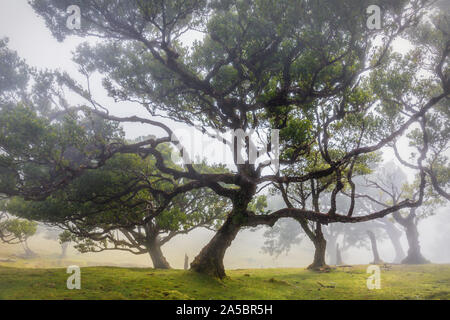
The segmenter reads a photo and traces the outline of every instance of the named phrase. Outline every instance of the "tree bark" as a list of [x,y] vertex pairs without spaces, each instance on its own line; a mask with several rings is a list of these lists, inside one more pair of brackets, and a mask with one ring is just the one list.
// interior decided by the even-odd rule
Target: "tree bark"
[[321,226],[318,222],[315,232],[315,234],[314,239],[312,239],[315,249],[314,259],[313,264],[309,265],[307,269],[312,270],[318,270],[329,269],[329,267],[326,263],[325,258],[327,242],[323,235],[321,228]]
[[408,251],[407,256],[402,262],[404,264],[425,264],[430,262],[422,256],[421,249],[419,239],[419,235],[416,223],[414,223],[413,219],[408,219],[408,221],[405,225],[405,229],[409,247]]
[[191,264],[191,269],[197,272],[205,274],[222,279],[222,278],[226,277],[223,261],[225,253],[235,238],[241,227],[241,225],[235,220],[235,215],[231,214],[227,219],[208,244],[204,247]]
[[367,230],[367,233],[370,239],[371,243],[372,251],[374,258],[373,262],[370,263],[372,264],[382,264],[383,262],[380,258],[377,246],[376,238],[373,232],[369,230]]
[[415,212],[416,208],[412,208],[409,215],[405,218],[401,216],[399,212],[395,212],[393,215],[394,219],[401,225],[402,225],[405,231],[409,246],[408,251],[406,258],[402,262],[402,264],[425,264],[430,262],[422,256],[421,249],[419,239],[419,235],[417,225]]
[[147,244],[146,247],[147,248],[154,267],[156,269],[171,269],[170,265],[167,261],[162,252],[161,247],[159,240],[159,237],[153,237],[153,239],[150,239]]

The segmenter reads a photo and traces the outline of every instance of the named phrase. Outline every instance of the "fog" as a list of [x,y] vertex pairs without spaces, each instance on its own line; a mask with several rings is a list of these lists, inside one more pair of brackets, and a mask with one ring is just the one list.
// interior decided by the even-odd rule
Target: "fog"
[[[9,48],[17,51],[20,57],[24,58],[29,65],[39,68],[61,69],[75,75],[77,71],[75,64],[71,62],[71,52],[82,40],[75,38],[69,38],[63,43],[59,43],[53,38],[41,19],[33,11],[26,0],[2,0],[0,4],[0,38],[9,37]],[[277,257],[262,252],[265,239],[263,235],[267,227],[251,230],[244,230],[239,233],[226,254],[224,263],[227,269],[244,268],[304,267],[311,263],[314,252],[312,243],[306,238],[299,244],[293,245],[288,253],[283,253]],[[450,242],[450,207],[443,207],[435,211],[434,215],[421,221],[418,225],[423,256],[435,263],[450,263],[450,250],[448,246]],[[192,260],[213,235],[213,231],[203,230],[195,230],[189,234],[177,236],[163,247],[164,254],[173,268],[183,268],[185,254]],[[71,246],[66,257],[60,266],[66,266],[66,261],[73,261],[83,265],[106,265],[151,267],[150,257],[146,254],[138,256],[128,253],[114,251],[80,254]],[[45,239],[42,232],[29,239],[29,247],[40,257],[57,257],[62,249],[56,240]],[[349,264],[368,264],[372,258],[372,252],[367,248],[351,248],[343,253],[343,260]],[[125,115],[132,106],[125,104],[114,104],[98,84],[94,89],[98,100],[110,106],[111,112],[117,115]],[[0,260],[13,259],[21,255],[23,250],[20,245],[12,245],[0,244]],[[147,127],[132,124],[125,127],[127,138],[135,138],[139,136],[158,133],[148,131]],[[394,258],[394,250],[388,240],[378,242],[380,254],[384,261],[389,262]],[[38,267],[43,265],[39,259],[30,259],[29,266]],[[393,153],[385,152],[384,161],[394,160]],[[407,242],[404,233],[401,239],[403,250],[407,251]],[[409,175],[408,179],[413,180],[411,172],[404,169]],[[293,221],[289,221],[300,228],[299,224]],[[401,146],[402,150],[406,150],[408,146]]]

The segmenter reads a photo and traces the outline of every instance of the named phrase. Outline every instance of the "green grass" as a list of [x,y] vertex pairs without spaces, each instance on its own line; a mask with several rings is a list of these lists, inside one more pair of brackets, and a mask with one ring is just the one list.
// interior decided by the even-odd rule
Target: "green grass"
[[355,266],[347,271],[335,269],[328,273],[319,273],[301,269],[265,269],[227,270],[228,278],[222,281],[210,278],[193,272],[180,270],[161,270],[134,268],[100,267],[86,267],[81,269],[81,290],[68,290],[66,286],[67,274],[64,268],[49,269],[0,267],[0,299],[253,299],[257,300],[264,299],[450,299],[450,265],[426,265],[422,266],[394,266],[390,271],[381,271],[381,290],[368,290],[366,284],[367,277],[366,266]]

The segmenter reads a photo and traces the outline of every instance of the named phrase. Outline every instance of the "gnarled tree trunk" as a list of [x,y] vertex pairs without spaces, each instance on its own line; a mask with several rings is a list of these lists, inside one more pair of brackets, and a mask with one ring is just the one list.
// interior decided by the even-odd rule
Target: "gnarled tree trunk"
[[409,215],[405,218],[401,216],[399,212],[395,212],[393,215],[394,219],[401,225],[402,225],[405,230],[409,246],[408,251],[406,258],[401,262],[404,264],[425,264],[430,262],[422,256],[421,251],[419,239],[419,235],[417,225],[415,212],[416,208],[412,208]]
[[421,249],[419,239],[419,235],[416,223],[414,223],[413,219],[407,219],[409,220],[405,225],[405,229],[409,247],[408,251],[407,256],[402,262],[404,264],[425,264],[430,262],[422,256]]
[[316,229],[316,231],[315,240],[314,238],[313,243],[315,248],[314,259],[313,264],[309,265],[307,269],[312,270],[318,270],[329,269],[329,267],[326,263],[325,259],[326,249],[327,242],[322,233],[321,230],[318,233]]
[[247,209],[256,191],[256,184],[244,183],[241,186],[240,192],[236,194],[232,200],[233,208],[224,223],[207,245],[203,248],[190,265],[192,270],[201,273],[222,279],[226,277],[223,261],[226,251],[230,246],[241,228],[247,224],[249,218]]
[[325,269],[329,269],[329,267],[326,263],[325,259],[327,242],[323,234],[322,230],[322,226],[320,223],[316,223],[316,229],[313,231],[309,228],[308,223],[305,219],[301,219],[303,220],[298,220],[306,233],[310,239],[313,243],[315,248],[314,259],[312,264],[307,267],[307,269],[312,270],[316,270],[316,271]]
[[171,269],[170,265],[167,261],[162,252],[161,247],[160,241],[158,236],[154,236],[149,239],[146,245],[146,249],[147,248],[154,267],[156,269]]
[[235,238],[240,229],[241,225],[234,218],[234,214],[230,215],[222,226],[207,245],[204,247],[191,264],[191,269],[197,272],[207,274],[214,277],[222,278],[226,277],[223,261],[225,253],[227,249]]
[[373,262],[370,263],[372,264],[382,264],[383,262],[380,258],[377,246],[376,238],[374,233],[372,231],[368,230],[367,229],[367,233],[370,239],[371,243],[372,251],[374,258]]

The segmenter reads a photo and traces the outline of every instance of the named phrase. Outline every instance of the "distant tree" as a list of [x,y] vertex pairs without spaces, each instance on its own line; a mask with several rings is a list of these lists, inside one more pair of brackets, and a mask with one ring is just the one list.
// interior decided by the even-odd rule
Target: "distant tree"
[[[44,239],[50,240],[57,241],[61,247],[61,252],[60,257],[61,259],[66,257],[67,255],[67,251],[69,247],[70,243],[70,238],[71,237],[67,238],[66,237],[62,238],[60,236],[63,232],[60,228],[56,227],[47,226],[43,225],[45,226],[39,226],[41,227]],[[38,227],[38,231],[39,233],[39,229]]]
[[371,244],[372,251],[373,255],[373,262],[372,260],[371,264],[379,264],[383,263],[383,261],[380,257],[378,249],[377,240],[376,236],[375,235],[372,230],[367,230],[367,233],[369,237]]
[[[289,252],[292,245],[299,244],[305,236],[310,239],[314,245],[315,250],[313,263],[307,269],[320,270],[328,268],[325,258],[327,253],[332,264],[342,264],[342,252],[347,250],[352,247],[369,247],[368,238],[373,243],[373,237],[367,238],[367,228],[372,229],[371,233],[379,240],[383,239],[383,230],[380,230],[382,224],[377,221],[357,224],[332,224],[328,226],[318,226],[312,222],[287,219],[280,221],[272,228],[264,233],[266,240],[263,247],[263,251],[272,255],[278,255],[284,252]],[[308,206],[309,199],[311,195],[311,190],[306,184],[298,184],[299,189],[295,192],[289,191],[290,199],[287,204],[292,206],[294,202]],[[314,194],[316,205],[320,207],[320,203],[328,203],[330,194],[323,193],[319,188]],[[348,199],[341,196],[337,198],[337,207],[340,209],[348,206]],[[355,207],[355,216],[361,215],[368,211],[363,208],[357,200]],[[339,246],[339,238],[343,245]],[[287,196],[286,190],[281,191]]]
[[33,236],[36,232],[37,228],[37,222],[22,219],[12,218],[7,214],[3,212],[0,212],[0,240],[5,243],[10,244],[21,244],[25,252],[25,258],[33,257],[35,254],[30,248],[28,244],[28,239]]
[[[414,199],[417,198],[420,191],[417,180],[412,183],[408,183],[406,176],[402,169],[391,162],[387,164],[382,168],[372,177],[367,180],[367,185],[378,192],[379,197],[371,197],[367,195],[362,197],[372,200],[374,206],[383,206],[388,207],[393,203],[397,203],[406,198]],[[407,255],[402,261],[402,263],[409,264],[415,264],[428,263],[428,260],[422,256],[419,239],[418,225],[419,221],[435,213],[436,208],[444,204],[444,200],[431,187],[431,182],[426,190],[422,205],[419,207],[394,212],[393,217],[396,222],[402,226],[405,231],[409,246]]]
[[[383,239],[386,233],[395,251],[395,256],[393,260],[394,263],[399,263],[406,257],[402,246],[400,240],[402,233],[395,225],[395,220],[391,217],[385,217],[375,220],[371,223],[363,227],[366,228],[370,228],[375,234],[375,238],[369,237],[371,242]],[[358,177],[354,179],[354,183],[358,186],[358,191],[365,195],[363,196],[356,195],[356,200],[355,204],[361,213],[368,212],[381,209],[383,207],[375,203],[371,200],[379,197],[381,191],[376,188],[367,187],[367,177]],[[350,196],[346,191],[342,192],[349,197],[340,201],[349,202]],[[359,233],[358,241],[362,240],[365,236],[363,234]],[[386,166],[393,165],[388,163]],[[379,255],[374,253],[374,256]],[[373,170],[379,170],[378,168]]]
[[385,231],[388,236],[391,243],[394,249],[395,253],[394,260],[391,262],[396,263],[401,263],[406,256],[402,245],[400,240],[403,233],[399,230],[395,224],[395,220],[391,217],[387,217],[380,219],[376,220],[377,226]]
[[[331,224],[327,226],[321,226],[322,233],[325,240],[326,251],[330,265],[343,264],[342,259],[342,253],[352,248],[359,248],[363,247],[372,250],[373,255],[378,257],[375,261],[381,261],[376,242],[384,240],[388,234],[396,253],[395,261],[400,262],[404,257],[404,253],[399,240],[401,233],[387,217],[373,221],[356,224]],[[286,219],[278,222],[275,226],[264,233],[265,241],[263,248],[263,252],[273,255],[278,255],[284,252],[289,252],[292,245],[301,243],[304,237],[308,237],[312,242],[317,241],[314,231],[314,224],[310,223],[306,225],[300,224],[301,229],[292,219]],[[354,215],[359,216],[374,210],[372,201],[368,199],[358,197],[354,206]],[[308,186],[299,184],[299,189],[295,192],[290,192],[291,203],[295,202],[300,203],[308,203],[310,196],[306,192],[310,192]],[[337,197],[337,209],[342,210],[349,207],[350,200],[344,196],[346,192],[344,190],[344,195]],[[321,193],[318,200],[319,205],[329,203],[330,193]],[[314,263],[308,268],[315,269],[326,268],[326,264]],[[322,258],[318,259],[317,252],[321,252],[318,245],[319,250],[315,249],[315,261],[325,261],[325,256],[321,253]],[[356,177],[353,181],[359,187],[363,188],[362,183],[362,177]],[[364,193],[373,195],[374,190],[366,187]],[[303,197],[299,196],[303,193]]]
[[336,265],[342,265],[344,264],[342,259],[341,250],[339,246],[339,243],[337,243],[336,246]]
[[184,270],[188,270],[189,269],[189,265],[188,261],[189,263],[189,259],[187,255],[188,254],[185,254],[184,261]]

